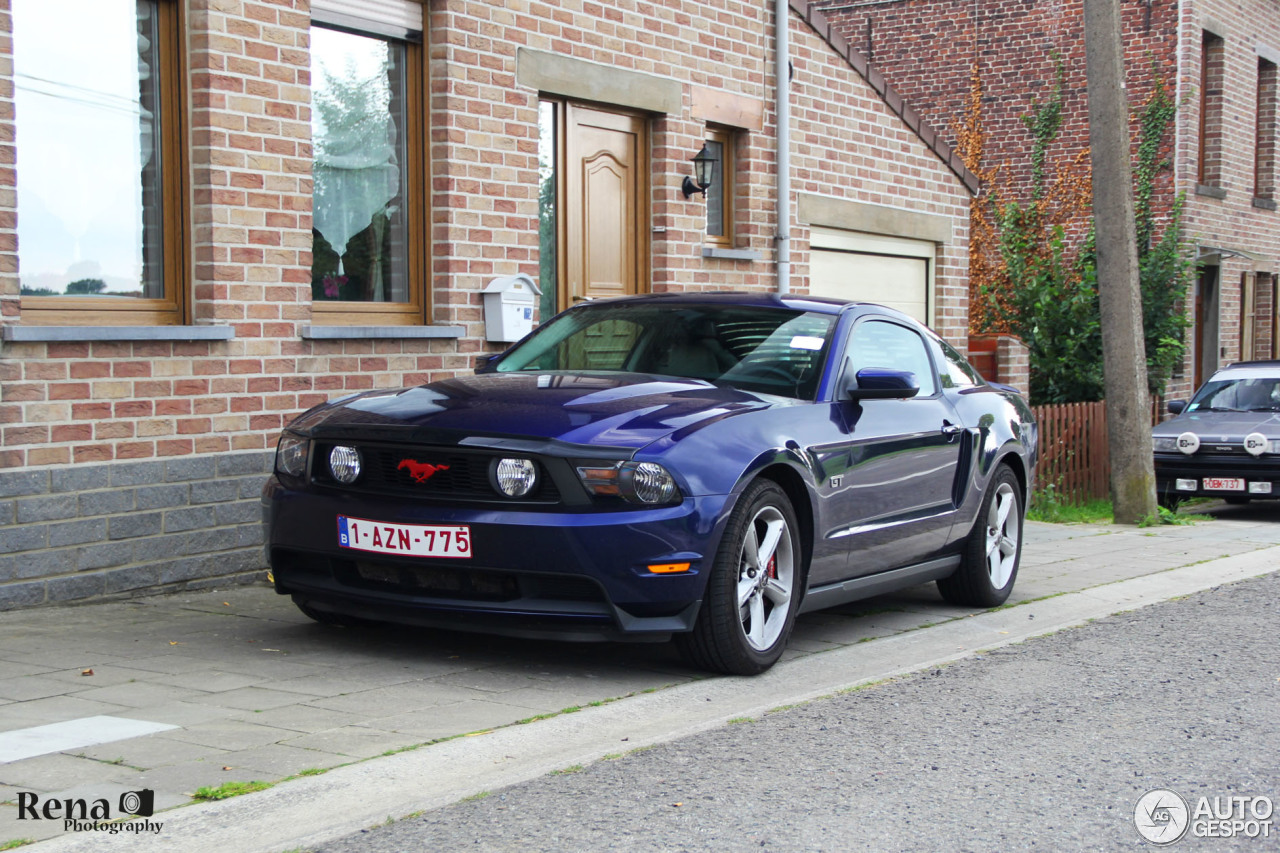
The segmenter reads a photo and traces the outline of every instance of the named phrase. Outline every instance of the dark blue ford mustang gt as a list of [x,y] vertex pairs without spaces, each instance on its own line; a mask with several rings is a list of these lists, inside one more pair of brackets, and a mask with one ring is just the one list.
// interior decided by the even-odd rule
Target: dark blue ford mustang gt
[[286,428],[264,496],[268,556],[277,590],[318,621],[348,624],[372,620],[563,638],[675,640],[694,665],[729,673],[761,673],[781,656],[797,614],[935,580],[948,602],[991,607],[1006,601],[1017,575],[1027,491],[1036,458],[1036,426],[1017,392],[985,382],[954,349],[907,316],[881,306],[766,294],[680,294],[594,302],[569,309],[472,375],[410,388],[359,394],[311,409]]

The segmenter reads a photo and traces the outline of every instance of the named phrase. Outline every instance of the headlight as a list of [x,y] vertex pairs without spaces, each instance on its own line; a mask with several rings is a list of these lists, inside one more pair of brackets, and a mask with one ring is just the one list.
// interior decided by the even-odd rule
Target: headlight
[[279,441],[275,460],[275,468],[277,472],[299,478],[305,474],[309,445],[309,440],[304,437],[290,433],[285,433]]
[[631,502],[652,505],[676,503],[683,498],[672,475],[660,464],[649,462],[624,462],[611,465],[604,464],[578,467],[577,471],[588,491],[597,496],[620,496]]
[[1177,437],[1155,437],[1153,441],[1154,445],[1154,451],[1170,453],[1178,451]]
[[650,504],[669,503],[680,494],[674,480],[666,469],[655,463],[645,462],[634,466],[624,465],[621,472],[621,483],[624,496],[630,494],[643,503]]
[[347,485],[354,483],[360,476],[362,465],[359,451],[354,447],[339,445],[333,447],[329,455],[329,467],[335,479],[340,483]]
[[491,474],[492,484],[500,493],[513,498],[525,496],[533,490],[537,482],[537,468],[531,460],[523,458],[501,458],[491,463]]

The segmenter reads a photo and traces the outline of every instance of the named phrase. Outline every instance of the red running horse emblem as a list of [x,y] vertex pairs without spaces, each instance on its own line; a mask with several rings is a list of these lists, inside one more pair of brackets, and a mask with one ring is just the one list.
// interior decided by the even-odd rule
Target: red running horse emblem
[[419,483],[424,483],[437,472],[450,469],[448,465],[438,465],[427,463],[421,463],[412,459],[402,459],[397,466],[397,470],[408,469],[410,475],[413,480]]

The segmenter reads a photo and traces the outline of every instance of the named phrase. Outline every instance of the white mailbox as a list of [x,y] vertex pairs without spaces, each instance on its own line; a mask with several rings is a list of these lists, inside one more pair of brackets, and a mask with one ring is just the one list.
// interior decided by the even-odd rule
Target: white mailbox
[[516,342],[532,331],[534,312],[540,291],[533,279],[525,273],[496,278],[483,291],[486,333],[486,340],[493,342]]

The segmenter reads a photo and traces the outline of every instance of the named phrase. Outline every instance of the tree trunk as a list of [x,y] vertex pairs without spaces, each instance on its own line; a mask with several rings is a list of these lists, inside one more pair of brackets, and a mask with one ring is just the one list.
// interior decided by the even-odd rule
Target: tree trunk
[[1084,0],[1084,17],[1093,196],[1097,253],[1097,270],[1103,344],[1104,375],[1114,521],[1131,525],[1156,514],[1155,481],[1134,215],[1127,104],[1122,86],[1123,68],[1118,0]]

